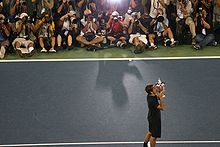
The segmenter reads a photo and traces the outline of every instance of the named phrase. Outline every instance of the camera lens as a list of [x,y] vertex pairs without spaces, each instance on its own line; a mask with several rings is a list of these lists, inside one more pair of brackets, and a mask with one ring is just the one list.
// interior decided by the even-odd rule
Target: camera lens
[[118,22],[118,18],[116,17],[113,18],[115,22]]

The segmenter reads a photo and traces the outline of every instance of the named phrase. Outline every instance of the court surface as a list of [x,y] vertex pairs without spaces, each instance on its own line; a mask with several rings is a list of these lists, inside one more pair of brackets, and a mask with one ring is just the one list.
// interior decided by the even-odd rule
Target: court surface
[[0,87],[0,146],[12,145],[17,146],[23,146],[27,145],[32,146],[72,146],[76,147],[80,146],[97,147],[140,147],[148,127],[146,116],[148,110],[146,102],[146,94],[144,90],[146,83],[155,83],[159,77],[166,83],[166,110],[162,112],[162,138],[158,140],[157,147],[219,147],[220,145],[220,82],[220,59],[183,59],[179,60],[162,60],[106,61],[86,61],[52,62],[18,62],[0,63],[0,74],[1,78]]

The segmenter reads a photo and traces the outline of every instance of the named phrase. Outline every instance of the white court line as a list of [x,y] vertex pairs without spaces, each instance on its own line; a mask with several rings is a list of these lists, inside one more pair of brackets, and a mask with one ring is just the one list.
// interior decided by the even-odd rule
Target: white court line
[[[120,145],[125,144],[123,145],[134,144],[143,144],[143,142],[139,142],[141,141],[137,142],[87,142],[71,143],[42,143],[36,144],[38,143],[34,144],[10,144],[0,145],[0,147],[22,147],[39,146],[62,146],[79,145]],[[220,141],[157,141],[157,144],[216,144],[220,143]]]
[[26,59],[20,60],[0,60],[0,63],[5,63],[22,62],[63,62],[80,61],[128,61],[133,60],[131,61],[146,60],[184,60],[201,59],[220,59],[220,56],[198,56],[196,57],[159,57],[143,58],[93,58],[77,59],[30,59],[24,60]]

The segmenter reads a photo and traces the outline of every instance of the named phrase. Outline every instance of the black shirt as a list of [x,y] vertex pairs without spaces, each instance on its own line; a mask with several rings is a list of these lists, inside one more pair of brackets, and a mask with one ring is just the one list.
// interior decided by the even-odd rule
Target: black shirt
[[159,104],[157,96],[153,96],[147,95],[148,108],[149,108],[148,116],[148,120],[151,121],[156,122],[161,120],[161,113],[159,109],[157,109],[157,108]]

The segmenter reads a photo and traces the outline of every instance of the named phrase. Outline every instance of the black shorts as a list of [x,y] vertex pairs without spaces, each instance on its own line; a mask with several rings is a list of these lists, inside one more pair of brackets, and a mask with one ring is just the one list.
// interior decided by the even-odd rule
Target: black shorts
[[160,120],[154,121],[149,121],[148,119],[149,125],[149,131],[152,135],[152,137],[159,138],[161,137],[161,121]]

